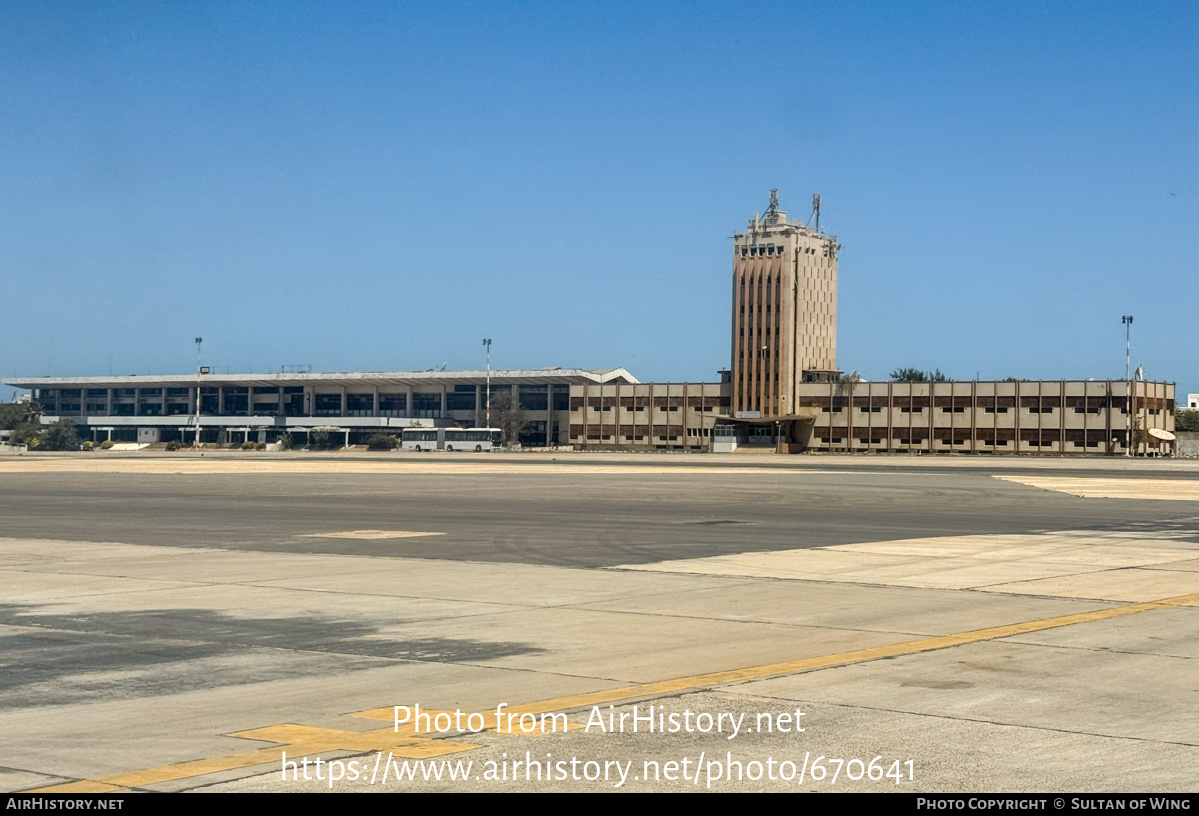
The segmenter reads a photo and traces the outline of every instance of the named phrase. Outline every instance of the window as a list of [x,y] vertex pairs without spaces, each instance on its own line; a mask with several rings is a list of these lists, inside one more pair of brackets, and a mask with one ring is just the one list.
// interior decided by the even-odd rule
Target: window
[[417,416],[439,416],[441,408],[441,393],[413,393],[413,409]]
[[456,387],[455,391],[446,394],[446,406],[447,410],[456,411],[471,411],[475,410],[476,404],[476,394],[474,393],[473,386],[469,386],[472,390],[469,392],[459,392]]
[[318,416],[341,416],[341,394],[316,394],[314,397],[314,414]]
[[384,393],[379,395],[379,408],[380,412],[401,412],[406,411],[407,395],[398,393]]
[[373,413],[374,403],[374,398],[373,393],[350,393],[346,395],[346,402],[347,410],[351,416],[365,416]]
[[[533,411],[546,411],[549,406],[549,399],[546,385],[522,385],[519,390],[519,406],[522,410]],[[603,410],[610,410],[606,406]]]

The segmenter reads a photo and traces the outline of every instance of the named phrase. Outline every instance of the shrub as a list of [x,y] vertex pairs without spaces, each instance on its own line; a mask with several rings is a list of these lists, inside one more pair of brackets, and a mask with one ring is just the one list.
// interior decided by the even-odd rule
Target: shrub
[[106,450],[111,449],[115,444],[111,439],[107,439],[101,443],[100,446],[101,449]]
[[82,443],[81,449],[85,451],[91,451],[95,448],[95,444],[92,440],[87,440]]
[[167,442],[165,446],[165,451],[178,451],[181,447],[180,442],[176,440],[172,440]]
[[367,441],[367,446],[368,450],[394,450],[399,444],[395,435],[382,433],[377,433],[370,436]]
[[12,431],[10,438],[11,444],[26,444],[31,448],[37,447],[39,440],[43,433],[45,427],[36,421],[27,421],[16,426]]
[[240,450],[257,450],[257,442],[247,440],[240,445]]
[[265,442],[256,442],[254,450],[265,451],[267,446]]
[[39,443],[38,449],[63,451],[70,450],[79,450],[80,440],[76,424],[68,419],[61,419],[46,427],[42,433],[38,435]]
[[1176,418],[1176,430],[1184,432],[1199,432],[1199,409],[1183,409],[1177,411]]

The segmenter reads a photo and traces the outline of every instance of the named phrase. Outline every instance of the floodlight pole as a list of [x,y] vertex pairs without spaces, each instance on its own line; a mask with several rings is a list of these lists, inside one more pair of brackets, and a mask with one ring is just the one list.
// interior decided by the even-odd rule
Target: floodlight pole
[[193,447],[198,450],[200,446],[200,415],[201,387],[202,337],[196,337],[195,342],[197,349],[197,382],[195,394],[195,421]]
[[484,338],[482,342],[486,350],[486,383],[485,406],[486,416],[485,423],[487,428],[491,428],[490,417],[490,346],[492,342],[490,338]]
[[1133,429],[1133,386],[1131,378],[1130,355],[1130,330],[1134,319],[1132,315],[1123,315],[1122,320],[1126,328],[1126,439],[1126,456],[1133,457],[1133,441],[1132,437]]

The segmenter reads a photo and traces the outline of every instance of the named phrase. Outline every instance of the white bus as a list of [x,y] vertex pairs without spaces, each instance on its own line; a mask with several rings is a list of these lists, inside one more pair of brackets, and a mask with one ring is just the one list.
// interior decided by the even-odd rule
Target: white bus
[[481,452],[497,449],[501,446],[501,430],[492,428],[443,428],[437,429],[409,428],[403,430],[401,444],[402,450],[421,451],[436,450]]

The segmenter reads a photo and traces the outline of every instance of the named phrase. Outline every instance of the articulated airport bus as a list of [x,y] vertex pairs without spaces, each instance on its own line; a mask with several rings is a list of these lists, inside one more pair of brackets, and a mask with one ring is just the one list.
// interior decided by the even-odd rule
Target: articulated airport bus
[[501,446],[501,430],[492,428],[442,428],[438,429],[411,428],[403,430],[401,445],[402,450],[421,451],[436,450],[481,452],[497,449]]

